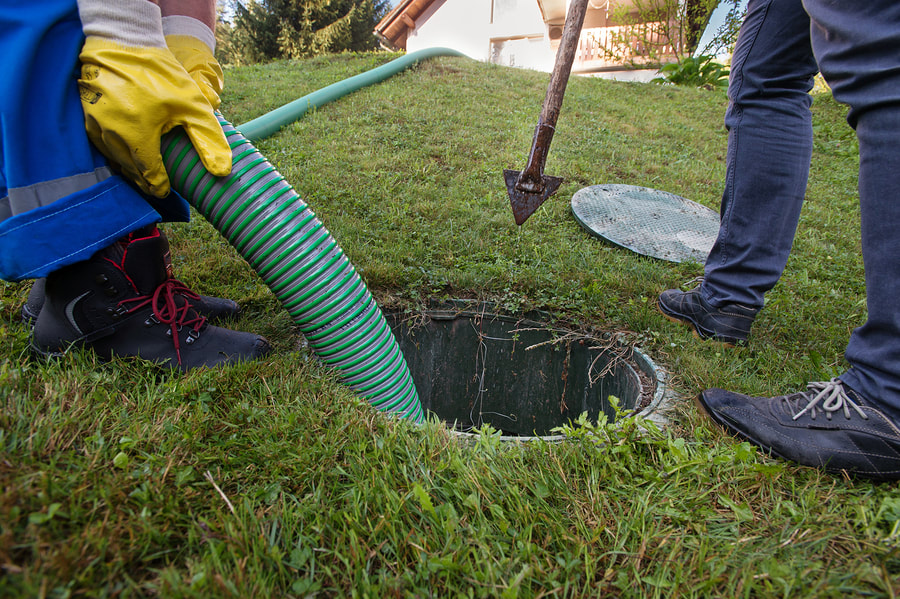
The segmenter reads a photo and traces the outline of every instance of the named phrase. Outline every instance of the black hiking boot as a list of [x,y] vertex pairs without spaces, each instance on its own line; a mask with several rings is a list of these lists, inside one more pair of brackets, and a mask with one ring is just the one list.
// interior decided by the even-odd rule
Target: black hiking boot
[[658,299],[659,310],[670,320],[692,326],[696,335],[703,339],[712,339],[729,345],[746,344],[753,321],[760,310],[738,304],[726,304],[719,308],[712,307],[702,296],[699,285],[687,293],[676,289],[670,289],[661,293]]
[[[235,318],[240,314],[240,306],[233,300],[211,296],[199,295],[197,300],[193,300],[193,306],[199,314],[205,317],[211,322],[223,321]],[[21,307],[21,319],[29,328],[34,326],[45,300],[46,278],[41,278],[34,281],[25,304]],[[167,267],[171,273],[171,264],[167,257]],[[159,229],[160,236],[165,237],[164,233]]]
[[900,428],[878,409],[866,405],[864,399],[837,378],[827,382],[809,383],[807,391],[773,398],[751,397],[719,389],[708,389],[698,397],[698,401],[714,421],[731,434],[751,442],[772,455],[793,461],[799,464],[836,472],[844,471],[855,476],[879,480],[900,480]]
[[33,331],[32,346],[36,353],[47,356],[60,355],[72,347],[92,348],[103,360],[116,356],[137,356],[171,368],[189,369],[259,359],[270,351],[269,343],[258,335],[211,326],[196,308],[199,297],[178,280],[170,276],[168,268],[168,242],[154,226],[143,229],[98,252],[88,260],[68,266],[50,274],[46,279],[45,300],[38,314]]
[[30,327],[33,327],[43,305],[45,297],[46,278],[41,278],[34,281],[25,304],[21,307],[21,316],[23,323]]

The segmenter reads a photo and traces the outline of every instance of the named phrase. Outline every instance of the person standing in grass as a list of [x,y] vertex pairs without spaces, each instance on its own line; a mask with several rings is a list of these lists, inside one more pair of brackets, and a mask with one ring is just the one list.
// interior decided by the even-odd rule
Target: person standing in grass
[[219,177],[229,174],[232,165],[231,150],[215,115],[224,76],[214,57],[215,0],[48,0],[41,2],[4,2],[0,7],[0,51],[5,89],[0,99],[0,278],[10,281],[37,279],[22,314],[34,322],[32,345],[37,353],[57,356],[75,345],[91,348],[102,357],[137,356],[183,370],[258,358],[270,351],[263,337],[208,325],[208,319],[233,315],[238,306],[230,300],[198,296],[173,277],[167,240],[155,224],[162,220],[187,221],[190,206],[171,189],[160,153],[160,136],[178,125],[184,129],[209,172]]
[[750,0],[733,56],[726,123],[729,133],[727,169],[719,235],[706,261],[703,281],[691,291],[666,290],[658,298],[658,307],[668,318],[691,325],[700,337],[732,344],[746,342],[755,316],[763,306],[763,295],[775,285],[787,263],[808,179],[812,148],[811,91],[815,74],[820,70],[837,100],[850,106],[847,120],[858,136],[860,157],[859,188],[868,313],[867,323],[853,331],[845,355],[851,368],[830,382],[810,382],[806,391],[768,398],[751,397],[716,388],[701,392],[699,402],[712,418],[729,432],[754,443],[774,455],[805,465],[876,479],[900,479],[900,232],[900,4],[894,0],[874,0],[862,3],[827,0]]

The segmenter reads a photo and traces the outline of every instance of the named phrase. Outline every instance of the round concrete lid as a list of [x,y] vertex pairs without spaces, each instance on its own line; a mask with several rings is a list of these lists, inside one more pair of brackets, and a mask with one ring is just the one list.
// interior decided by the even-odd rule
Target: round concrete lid
[[632,185],[606,184],[583,188],[574,194],[571,201],[571,208],[576,220],[590,232],[616,245],[640,254],[674,262],[694,261],[700,263],[704,262],[717,236],[720,222],[716,212],[697,203],[667,192]]

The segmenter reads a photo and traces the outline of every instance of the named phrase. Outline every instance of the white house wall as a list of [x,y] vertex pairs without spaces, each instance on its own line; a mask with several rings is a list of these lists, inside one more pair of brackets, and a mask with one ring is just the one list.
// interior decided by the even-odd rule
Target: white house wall
[[492,53],[492,40],[503,40],[502,49],[493,48],[496,63],[508,64],[511,58],[516,66],[546,70],[552,69],[552,57],[548,60],[549,43],[546,39],[546,27],[536,0],[437,0],[417,19],[415,28],[409,31],[407,39],[407,51],[411,52],[430,47],[448,47],[459,51],[474,59],[491,63]]

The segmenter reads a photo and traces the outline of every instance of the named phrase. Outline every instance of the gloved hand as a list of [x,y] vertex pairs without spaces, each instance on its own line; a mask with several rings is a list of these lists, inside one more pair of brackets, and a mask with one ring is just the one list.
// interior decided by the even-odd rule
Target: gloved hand
[[229,174],[232,166],[231,149],[204,93],[167,47],[162,32],[158,7],[147,0],[77,0],[86,38],[80,57],[82,64],[79,85],[88,136],[100,151],[146,192],[159,197],[165,197],[170,191],[169,179],[163,164],[160,149],[160,137],[178,125],[183,127],[207,170],[218,177]]
[[224,75],[221,67],[207,44],[193,36],[187,35],[166,35],[165,39],[169,49],[178,61],[193,79],[214,110],[220,106],[220,97],[224,84]]

